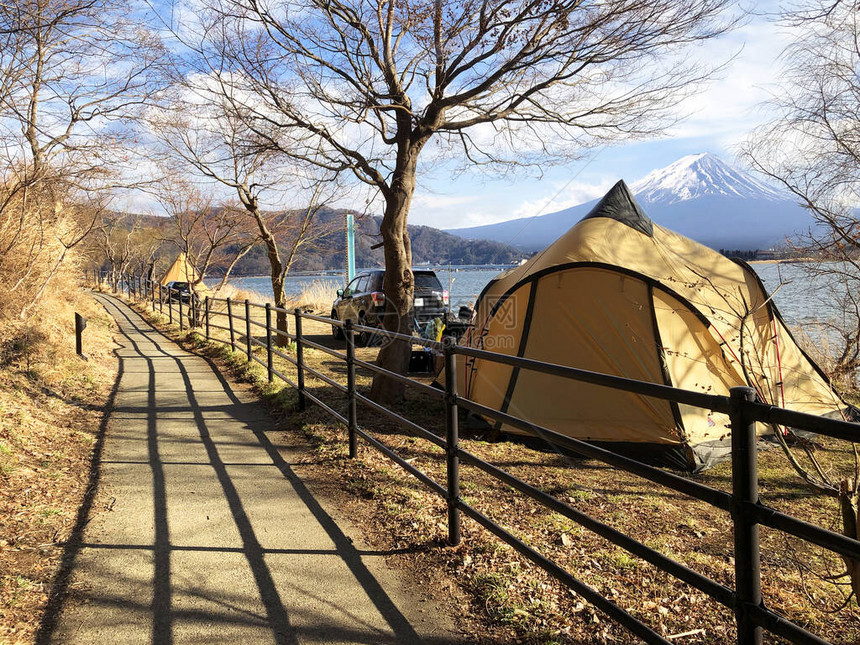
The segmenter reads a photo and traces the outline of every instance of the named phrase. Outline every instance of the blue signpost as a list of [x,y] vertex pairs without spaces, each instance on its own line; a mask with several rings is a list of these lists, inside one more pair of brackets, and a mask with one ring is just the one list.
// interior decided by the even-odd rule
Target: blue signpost
[[347,258],[347,283],[351,282],[355,275],[355,246],[354,215],[350,213],[346,215],[346,236]]

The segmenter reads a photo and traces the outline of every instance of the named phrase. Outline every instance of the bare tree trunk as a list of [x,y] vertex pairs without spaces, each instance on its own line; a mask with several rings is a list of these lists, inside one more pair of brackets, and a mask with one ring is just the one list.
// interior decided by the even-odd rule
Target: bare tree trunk
[[[244,185],[238,185],[237,190],[241,202],[246,211],[252,215],[257,225],[260,234],[260,238],[265,245],[270,266],[270,272],[273,294],[273,300],[276,307],[284,308],[286,303],[283,287],[284,281],[284,267],[276,240],[272,232],[267,225],[259,208],[257,197]],[[277,312],[276,319],[276,328],[284,333],[288,332],[286,313]],[[275,339],[276,346],[283,347],[288,345],[289,339],[277,333]]]
[[[851,487],[847,481],[843,481],[840,487],[839,501],[843,524],[843,534],[851,538],[860,540],[860,501],[855,491],[852,495]],[[843,555],[855,598],[860,602],[860,561]]]
[[[281,310],[276,312],[276,327],[280,332],[288,333],[288,323],[287,314],[285,310],[286,304],[286,298],[284,290],[285,274],[282,267],[277,276],[273,275],[272,280],[274,305]],[[283,348],[289,344],[289,339],[281,334],[277,334],[275,340],[276,345]]]
[[[385,297],[385,313],[383,325],[386,330],[411,336],[413,328],[412,310],[413,304],[414,280],[411,268],[412,262],[411,244],[407,227],[407,219],[415,186],[416,166],[420,145],[412,145],[400,156],[390,188],[386,195],[386,206],[381,227],[384,247],[385,267],[384,287]],[[377,358],[377,365],[398,374],[403,374],[407,371],[411,350],[411,343],[402,340],[392,341],[384,340]],[[370,397],[380,403],[392,404],[402,400],[405,389],[404,384],[376,373],[373,380]]]

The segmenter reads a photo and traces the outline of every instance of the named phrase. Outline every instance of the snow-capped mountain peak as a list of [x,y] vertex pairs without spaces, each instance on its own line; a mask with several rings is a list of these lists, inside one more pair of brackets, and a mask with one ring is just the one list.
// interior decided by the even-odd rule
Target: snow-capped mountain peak
[[655,170],[631,186],[632,191],[638,200],[644,203],[672,204],[709,195],[714,195],[732,198],[778,200],[787,199],[785,195],[748,174],[731,166],[709,152],[686,156],[664,168]]

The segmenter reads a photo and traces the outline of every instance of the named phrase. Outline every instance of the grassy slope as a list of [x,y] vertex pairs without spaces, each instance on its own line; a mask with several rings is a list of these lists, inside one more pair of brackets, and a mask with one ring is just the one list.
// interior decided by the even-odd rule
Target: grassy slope
[[[32,643],[62,552],[62,545],[74,524],[88,482],[91,454],[96,441],[104,403],[115,380],[116,362],[112,352],[112,321],[93,299],[85,296],[73,302],[51,302],[49,308],[23,324],[3,327],[2,360],[0,364],[0,643]],[[91,360],[84,362],[74,354],[74,311],[89,319],[84,335],[84,350]]]

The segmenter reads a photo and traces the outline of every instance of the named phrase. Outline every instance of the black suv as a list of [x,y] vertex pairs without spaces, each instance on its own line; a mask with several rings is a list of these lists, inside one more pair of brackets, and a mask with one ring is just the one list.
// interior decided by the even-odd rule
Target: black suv
[[175,281],[169,281],[165,287],[166,291],[165,298],[172,301],[177,302],[180,300],[184,303],[190,303],[191,297],[191,293],[189,285],[187,282]]
[[[355,323],[371,327],[382,327],[382,319],[385,309],[385,296],[383,292],[384,271],[376,270],[358,274],[345,289],[337,290],[338,297],[333,304],[331,315],[333,319],[342,321],[351,320]],[[448,291],[444,290],[434,271],[428,270],[414,270],[414,292],[413,317],[419,323],[424,323],[435,318],[444,317],[449,299]],[[334,338],[343,338],[343,333],[340,327],[332,326]],[[372,339],[365,334],[361,334],[360,340],[368,344]]]

